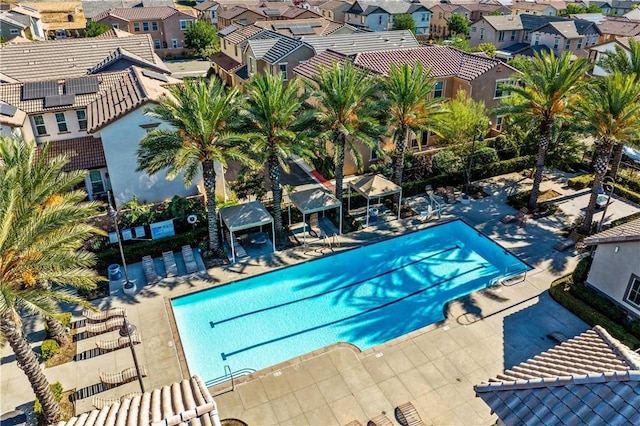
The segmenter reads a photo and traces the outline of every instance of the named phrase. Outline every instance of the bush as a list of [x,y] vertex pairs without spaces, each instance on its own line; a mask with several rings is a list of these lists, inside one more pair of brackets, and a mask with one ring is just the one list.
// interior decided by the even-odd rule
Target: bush
[[453,174],[461,172],[464,166],[463,161],[461,157],[451,150],[446,149],[438,152],[433,156],[433,162],[436,168],[440,171],[445,174]]
[[[64,392],[62,384],[58,381],[50,385],[51,390],[57,402],[59,402],[62,400],[62,396]],[[42,415],[42,407],[38,399],[36,397],[34,404],[34,413],[38,416]]]
[[640,193],[635,192],[628,189],[622,186],[618,185],[616,185],[614,192],[614,194],[618,195],[630,201],[635,203],[640,204]]
[[511,139],[507,138],[501,135],[493,139],[487,141],[495,150],[500,160],[506,160],[514,158],[519,156],[519,147],[517,143]]
[[485,166],[489,164],[498,162],[499,160],[497,153],[495,149],[490,147],[483,147],[475,151],[474,156],[474,168],[476,167]]
[[578,176],[568,179],[567,184],[569,187],[578,190],[586,188],[592,186],[594,180],[593,175],[589,174]]
[[[619,183],[615,185],[614,194],[615,194],[628,200],[635,203],[640,203],[640,193],[634,191],[622,185],[627,185],[629,181],[620,180],[619,178]],[[586,188],[592,186],[594,181],[594,176],[590,174],[584,175],[575,177],[569,179],[567,183],[569,187],[578,190]]]
[[[70,328],[71,326],[72,314],[68,312],[64,313],[62,313],[54,317],[61,323],[61,324],[63,328]],[[49,330],[48,329],[48,323],[46,322],[45,321],[44,326],[45,331]]]
[[50,339],[47,339],[42,342],[41,349],[42,359],[45,361],[50,359],[58,353],[59,347],[58,343],[54,340]]
[[590,269],[592,259],[589,256],[580,260],[573,273],[572,278],[574,283],[581,283],[586,281],[587,276]]
[[629,190],[640,193],[640,173],[631,169],[626,169],[619,172],[616,178],[617,182],[628,188]]
[[157,217],[157,213],[153,210],[150,205],[140,205],[135,195],[130,202],[123,204],[122,208],[123,212],[122,217],[122,227],[125,228],[142,225],[148,225],[156,221]]

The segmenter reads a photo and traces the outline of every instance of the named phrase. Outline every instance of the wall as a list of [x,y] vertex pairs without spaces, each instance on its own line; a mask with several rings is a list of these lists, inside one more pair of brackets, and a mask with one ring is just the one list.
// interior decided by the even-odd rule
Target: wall
[[[185,30],[181,30],[180,23],[181,20],[189,20],[195,23],[195,17],[181,13],[177,13],[167,18],[162,24],[164,28],[164,40],[167,44],[167,48],[160,51],[163,55],[171,54],[172,55],[178,55],[183,53],[184,49],[184,34]],[[172,48],[172,40],[174,39],[178,41],[178,48]]]
[[[25,38],[26,38],[26,32],[21,28],[11,24],[4,21],[0,21],[0,33],[6,40],[10,40],[14,38],[19,36]],[[18,34],[11,34],[11,29],[18,30]]]
[[[413,13],[412,16],[416,24],[416,34],[429,35],[430,31],[430,18],[431,12],[426,10],[422,10]],[[424,16],[424,21],[423,19]]]
[[[623,301],[632,273],[640,277],[640,241],[626,242],[602,244],[597,246],[592,265],[587,279],[587,283],[599,290],[612,299],[618,302],[626,309],[640,316],[640,310]],[[619,247],[619,252],[615,252],[615,247]]]
[[54,112],[48,112],[41,114],[33,114],[29,116],[30,125],[34,136],[36,133],[36,128],[33,117],[39,115],[43,116],[46,128],[47,135],[39,136],[35,136],[36,140],[38,144],[48,141],[52,141],[83,137],[87,136],[86,130],[80,130],[78,121],[75,110],[84,110],[86,108],[78,108],[65,111],[60,111],[57,113],[64,113],[68,130],[60,133]]
[[[300,64],[300,61],[306,61],[314,56],[314,51],[309,47],[305,46],[301,46],[290,54],[278,61],[282,63],[287,62],[287,79],[289,80],[293,79],[296,75],[293,71],[294,68]],[[276,64],[275,69],[276,73],[278,72],[278,64]],[[278,75],[277,74],[273,73],[274,75]]]
[[497,65],[471,82],[471,97],[477,101],[484,101],[488,110],[491,110],[499,105],[501,101],[501,98],[495,98],[496,81],[508,79],[516,72],[510,68],[502,64]]

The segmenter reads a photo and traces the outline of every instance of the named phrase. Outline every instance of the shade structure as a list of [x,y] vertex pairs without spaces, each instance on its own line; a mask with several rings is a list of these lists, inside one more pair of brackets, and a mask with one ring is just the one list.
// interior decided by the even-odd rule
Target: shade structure
[[[305,217],[310,214],[331,209],[338,208],[339,210],[339,221],[340,219],[339,229],[340,235],[342,228],[342,203],[332,194],[327,190],[323,188],[312,188],[306,190],[293,192],[289,194],[289,197],[298,210],[302,211],[303,217],[303,223],[306,223]],[[306,243],[306,231],[303,231],[303,238]]]
[[402,197],[402,188],[398,185],[387,179],[383,176],[378,174],[376,175],[371,175],[363,176],[349,182],[349,211],[350,209],[350,194],[352,189],[364,196],[367,200],[367,211],[366,224],[368,227],[369,221],[369,210],[370,200],[387,196],[397,193],[399,194],[398,211],[398,220],[400,217],[400,213]]
[[[272,235],[275,236],[275,232],[273,218],[269,213],[261,202],[256,201],[226,207],[219,209],[220,222],[228,228],[231,235],[231,239],[230,244],[232,252],[232,262],[235,262],[235,251],[233,233],[242,230],[265,225],[272,224]],[[275,238],[272,238],[273,249],[275,253]]]

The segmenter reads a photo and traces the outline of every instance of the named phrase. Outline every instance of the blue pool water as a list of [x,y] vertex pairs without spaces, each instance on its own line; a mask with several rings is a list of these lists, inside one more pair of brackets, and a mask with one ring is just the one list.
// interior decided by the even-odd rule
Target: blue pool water
[[488,286],[496,278],[525,272],[529,267],[488,238],[461,221],[454,221],[417,232],[239,281],[208,290],[173,299],[172,306],[190,372],[199,375],[206,381],[225,375],[225,364],[233,371],[249,368],[258,370],[337,342],[349,342],[364,350],[444,319],[443,307],[447,302]]

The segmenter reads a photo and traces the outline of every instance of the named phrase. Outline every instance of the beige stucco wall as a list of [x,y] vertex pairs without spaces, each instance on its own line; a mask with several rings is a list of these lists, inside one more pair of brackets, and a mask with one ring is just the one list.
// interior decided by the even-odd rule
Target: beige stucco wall
[[[47,134],[40,136],[35,136],[36,142],[39,144],[48,141],[53,141],[84,137],[89,134],[84,130],[80,130],[76,113],[75,110],[84,110],[87,108],[80,108],[71,109],[66,111],[50,112],[39,114],[33,114],[29,116],[29,126],[31,127],[32,137],[36,134],[36,128],[33,116],[42,115],[46,126]],[[58,128],[56,117],[56,113],[64,113],[67,128],[67,132],[60,132]]]
[[[640,316],[640,310],[623,300],[632,275],[640,276],[640,241],[626,242],[602,244],[597,246],[592,265],[587,280],[588,284],[596,288],[614,300],[618,302],[626,309]],[[615,251],[618,246],[618,252]]]

